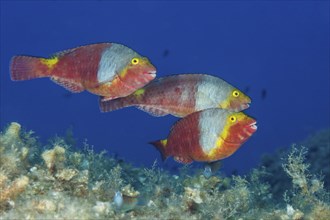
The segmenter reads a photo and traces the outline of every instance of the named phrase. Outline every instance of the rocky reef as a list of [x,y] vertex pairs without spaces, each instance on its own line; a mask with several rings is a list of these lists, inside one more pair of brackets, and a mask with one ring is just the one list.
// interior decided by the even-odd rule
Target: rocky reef
[[94,152],[92,147],[85,142],[80,150],[74,150],[66,139],[56,138],[49,144],[45,146],[39,143],[31,131],[23,131],[18,123],[12,122],[0,135],[0,219],[7,219],[283,219],[330,219],[329,175],[330,165],[328,161],[330,148],[329,143],[330,130],[323,131],[303,142],[304,147],[294,145],[288,150],[283,150],[272,156],[265,156],[261,166],[253,170],[245,176],[229,176],[219,173],[210,177],[203,175],[202,170],[191,170],[185,165],[177,176],[158,167],[156,161],[151,168],[136,167],[108,155],[104,152],[98,153]]

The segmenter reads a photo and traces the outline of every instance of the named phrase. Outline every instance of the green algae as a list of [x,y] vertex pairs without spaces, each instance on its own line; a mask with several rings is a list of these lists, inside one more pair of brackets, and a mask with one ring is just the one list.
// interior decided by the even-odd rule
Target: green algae
[[[22,132],[19,123],[11,123],[0,135],[0,219],[7,219],[328,219],[330,215],[329,196],[329,189],[325,184],[320,174],[315,172],[315,167],[326,162],[313,163],[309,164],[309,158],[326,158],[322,156],[316,156],[317,152],[324,154],[330,148],[326,138],[330,131],[320,133],[310,138],[305,144],[306,148],[293,146],[290,151],[283,151],[272,156],[272,163],[264,159],[261,167],[255,168],[248,174],[244,176],[227,176],[223,174],[206,178],[202,174],[201,170],[191,170],[187,172],[188,167],[183,167],[179,175],[174,175],[158,167],[156,162],[151,168],[135,167],[128,163],[120,161],[102,152],[97,154],[86,142],[80,150],[74,149],[65,139],[57,138],[44,149],[31,132]],[[117,191],[139,200],[128,210],[118,210],[112,201]],[[282,172],[273,173],[278,170]]]

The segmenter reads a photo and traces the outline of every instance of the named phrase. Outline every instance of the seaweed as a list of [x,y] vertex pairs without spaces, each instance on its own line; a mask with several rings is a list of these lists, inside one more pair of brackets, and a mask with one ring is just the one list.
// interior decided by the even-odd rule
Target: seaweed
[[[178,174],[173,174],[159,167],[156,160],[150,168],[144,167],[136,167],[105,152],[95,152],[92,146],[85,141],[80,148],[75,146],[78,142],[66,141],[67,138],[56,137],[50,143],[43,146],[32,131],[24,131],[18,123],[12,122],[0,135],[0,219],[151,219],[285,219],[330,219],[330,204],[329,187],[324,181],[324,177],[328,178],[329,167],[325,160],[325,156],[320,154],[326,154],[329,149],[329,132],[322,131],[304,142],[304,146],[293,145],[289,150],[283,150],[271,157],[267,156],[263,159],[262,164],[243,176],[236,175],[228,176],[221,172],[206,179],[201,169],[194,169],[190,166],[183,166]],[[317,168],[320,164],[324,167],[323,172]]]

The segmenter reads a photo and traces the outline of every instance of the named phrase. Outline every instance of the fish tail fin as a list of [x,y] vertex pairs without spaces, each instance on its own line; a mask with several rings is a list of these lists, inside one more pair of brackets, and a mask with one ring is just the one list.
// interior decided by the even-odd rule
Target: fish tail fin
[[166,150],[167,143],[167,139],[162,139],[164,140],[153,141],[155,142],[150,142],[150,144],[152,144],[160,153],[163,161],[165,161],[169,156],[167,151]]
[[14,56],[11,60],[10,69],[11,75],[11,79],[15,81],[26,80],[43,77],[47,77],[50,76],[51,70],[50,72],[50,67],[56,63],[53,62],[58,60],[55,58],[47,59],[35,57],[27,56]]
[[113,111],[126,107],[130,105],[127,101],[125,97],[107,100],[106,97],[104,98],[101,97],[99,101],[99,107],[101,112],[108,112]]

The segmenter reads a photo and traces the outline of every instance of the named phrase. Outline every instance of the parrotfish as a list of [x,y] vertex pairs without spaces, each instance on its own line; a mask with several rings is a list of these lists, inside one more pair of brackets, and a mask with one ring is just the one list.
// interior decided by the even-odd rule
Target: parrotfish
[[169,114],[179,117],[183,117],[197,111],[203,110],[209,108],[218,108],[227,109],[235,111],[240,111],[248,108],[251,101],[251,99],[242,92],[225,81],[217,77],[204,74],[180,74],[156,79],[144,87],[139,89],[129,96],[111,100],[109,101],[100,100],[99,104],[101,112],[107,112],[130,106],[134,106],[155,116],[163,116]]
[[211,162],[220,160],[228,157],[238,150],[243,143],[246,142],[257,129],[256,120],[248,116],[242,112],[234,112],[223,109],[216,108],[213,108],[193,113],[180,120],[172,126],[170,133],[167,139],[151,142],[160,152],[163,160],[171,156],[178,162],[186,164],[192,163],[193,161],[206,162]]
[[123,45],[115,43],[98,43],[79,47],[67,50],[57,53],[49,58],[44,58],[28,56],[14,56],[11,61],[11,76],[12,80],[27,80],[37,78],[48,77],[56,83],[74,93],[78,93],[86,90],[94,94],[105,97],[105,100],[108,100],[129,95],[138,89],[144,86],[156,77],[156,69],[145,56],[143,57],[131,49]]

